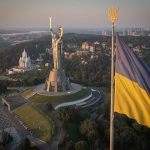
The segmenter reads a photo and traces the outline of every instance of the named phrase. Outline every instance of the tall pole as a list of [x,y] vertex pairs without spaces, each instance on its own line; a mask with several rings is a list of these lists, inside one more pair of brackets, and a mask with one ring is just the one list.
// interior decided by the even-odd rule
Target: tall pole
[[50,30],[52,30],[52,18],[50,16],[49,21],[50,19]]
[[111,102],[110,117],[111,115],[110,120],[110,150],[113,150],[114,144],[114,23],[112,23],[112,47],[111,62]]
[[115,22],[117,21],[118,15],[118,8],[115,8],[113,7],[109,9],[109,11],[108,15],[110,20],[111,20],[112,26],[112,46],[111,61],[111,99],[110,114],[110,150],[114,150],[114,80],[115,82],[114,78],[115,74],[114,73],[115,66],[114,68],[114,54],[115,56],[114,49],[114,37],[115,31],[114,26],[115,28]]

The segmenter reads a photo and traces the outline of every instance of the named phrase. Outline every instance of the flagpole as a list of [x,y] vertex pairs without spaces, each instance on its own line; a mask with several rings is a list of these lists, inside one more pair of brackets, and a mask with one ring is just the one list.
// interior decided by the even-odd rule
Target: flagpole
[[111,62],[111,104],[110,108],[111,106],[110,111],[110,150],[113,150],[114,146],[114,23],[112,23],[112,47]]
[[112,26],[112,47],[111,62],[111,99],[110,114],[110,150],[114,150],[114,80],[115,82],[114,77],[115,76],[114,71],[115,67],[114,66],[114,42],[115,26],[115,22],[117,21],[118,15],[118,8],[115,8],[113,7],[109,9],[108,15],[110,20],[111,20]]

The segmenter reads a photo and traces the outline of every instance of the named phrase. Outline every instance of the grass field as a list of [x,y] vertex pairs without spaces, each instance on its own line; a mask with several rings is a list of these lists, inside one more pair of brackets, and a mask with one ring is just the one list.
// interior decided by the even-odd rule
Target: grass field
[[19,90],[15,89],[9,89],[4,93],[7,95],[12,95],[20,93],[19,92]]
[[24,106],[19,108],[14,111],[15,113],[20,119],[29,129],[33,134],[36,137],[44,141],[49,143],[53,134],[55,129],[54,124],[50,118],[44,113],[39,110],[39,109],[34,106],[30,104],[26,104],[28,105],[24,105]]
[[33,90],[33,88],[31,87],[27,89],[21,93],[20,94],[21,96],[26,97],[31,94],[32,94]]
[[58,103],[63,102],[76,100],[81,99],[89,95],[90,95],[91,91],[88,89],[82,89],[82,90],[76,93],[68,95],[58,96],[47,96],[36,94],[28,99],[35,103],[45,103],[49,102],[54,103]]

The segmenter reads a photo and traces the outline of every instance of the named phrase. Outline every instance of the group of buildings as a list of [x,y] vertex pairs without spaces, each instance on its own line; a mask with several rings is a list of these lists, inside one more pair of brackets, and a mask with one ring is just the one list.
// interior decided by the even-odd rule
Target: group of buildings
[[[119,35],[124,36],[150,36],[150,28],[126,28],[128,29],[123,29],[119,31],[118,30]],[[107,30],[103,30],[100,34],[100,35],[105,36],[111,36],[111,31]]]
[[[99,56],[97,55],[96,55],[95,51],[96,51],[100,44],[100,43],[96,41],[92,46],[87,42],[83,42],[81,46],[82,47],[75,50],[77,51],[71,51],[69,52],[65,51],[64,53],[64,57],[68,59],[68,58],[72,58],[74,56],[84,56],[89,54],[91,55],[91,59],[96,58]],[[8,70],[8,74],[20,73],[24,73],[25,72],[30,71],[37,68],[37,66],[32,64],[32,61],[30,57],[27,53],[25,49],[24,49],[20,57],[18,62],[18,66],[15,66],[11,68]],[[82,63],[87,63],[83,61],[85,60],[82,60],[81,64]],[[47,49],[46,48],[46,52],[51,50]],[[48,66],[48,63],[46,63],[45,66]],[[105,46],[103,42],[102,45],[104,45]],[[53,52],[49,53],[52,54],[52,53]],[[37,60],[38,62],[38,59]]]
[[75,50],[66,51],[64,52],[64,56],[66,59],[70,59],[75,56],[80,57],[81,59],[81,63],[83,64],[87,64],[87,61],[84,60],[84,56],[88,56],[88,58],[92,59],[97,58],[98,58],[98,57],[100,54],[102,49],[107,49],[108,47],[106,43],[104,42],[101,43],[97,41],[96,41],[93,43],[83,42],[81,46],[77,48],[73,49]]
[[[91,45],[87,42],[83,42],[80,48],[76,48],[74,52],[75,53],[71,52],[71,55],[75,55],[79,56],[86,55],[90,53],[95,53],[95,52],[97,49],[97,44],[99,47],[100,43],[96,41],[95,43]],[[65,57],[67,58],[69,53],[70,52],[64,52]]]

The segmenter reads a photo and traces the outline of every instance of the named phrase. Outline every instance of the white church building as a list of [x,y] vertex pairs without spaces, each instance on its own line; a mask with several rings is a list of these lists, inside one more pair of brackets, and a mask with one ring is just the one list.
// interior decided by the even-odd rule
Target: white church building
[[26,51],[25,48],[21,55],[19,59],[19,65],[8,70],[8,74],[19,73],[23,73],[27,71],[29,71],[36,68],[35,66],[32,66],[30,57],[28,56]]
[[19,68],[22,69],[31,68],[31,60],[29,56],[28,57],[26,50],[25,52],[25,48],[24,50],[21,57],[20,56],[19,63]]

